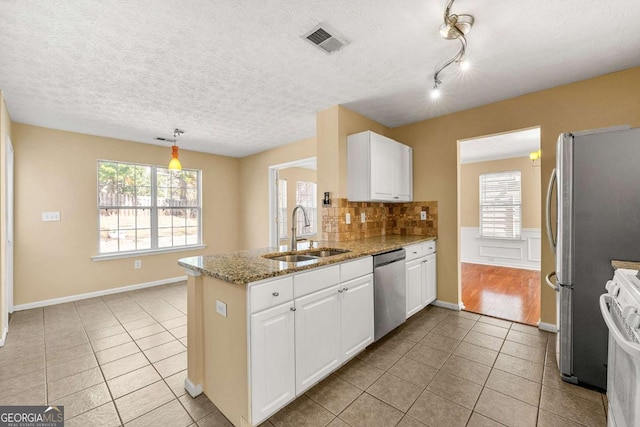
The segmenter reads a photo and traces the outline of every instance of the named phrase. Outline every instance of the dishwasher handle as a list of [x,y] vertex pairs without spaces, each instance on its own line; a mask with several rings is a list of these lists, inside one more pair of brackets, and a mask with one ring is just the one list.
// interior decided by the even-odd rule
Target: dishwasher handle
[[373,259],[374,268],[382,267],[391,263],[403,260],[406,258],[406,252],[404,248],[380,254],[374,256]]

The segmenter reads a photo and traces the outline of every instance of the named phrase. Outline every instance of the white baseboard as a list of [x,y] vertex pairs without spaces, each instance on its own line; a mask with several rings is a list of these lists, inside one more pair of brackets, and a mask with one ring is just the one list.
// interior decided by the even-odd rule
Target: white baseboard
[[2,347],[4,346],[6,342],[6,338],[8,331],[8,325],[5,325],[2,331],[2,333],[0,339],[0,347]]
[[86,299],[113,294],[130,291],[167,284],[187,280],[187,275],[175,277],[120,287],[107,289],[88,293],[74,295],[46,300],[23,304],[16,305],[13,307],[14,311],[18,311],[64,303]]
[[436,306],[456,311],[461,311],[465,308],[463,304],[461,302],[457,304],[451,303],[444,301],[439,300],[435,300],[432,304]]
[[191,380],[187,377],[184,382],[184,387],[191,397],[195,398],[203,392],[202,388],[202,384],[195,385]]
[[556,325],[554,324],[546,323],[542,322],[538,322],[538,328],[541,330],[554,333],[557,333],[558,330]]

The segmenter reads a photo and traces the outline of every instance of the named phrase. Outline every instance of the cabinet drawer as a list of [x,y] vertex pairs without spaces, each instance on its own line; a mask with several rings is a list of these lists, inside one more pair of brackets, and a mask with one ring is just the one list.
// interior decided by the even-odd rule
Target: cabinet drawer
[[285,277],[287,278],[278,279],[250,287],[251,299],[251,313],[255,313],[262,310],[284,303],[293,299],[293,277]]
[[422,243],[411,245],[405,247],[406,253],[406,261],[411,261],[411,260],[419,258],[425,255],[424,251],[424,247]]
[[315,269],[305,273],[296,274],[294,277],[294,293],[295,299],[302,296],[316,291],[321,290],[339,283],[340,281],[340,269],[339,264],[325,268],[319,269]]
[[433,241],[428,241],[423,243],[424,253],[424,255],[428,255],[436,252],[436,242],[435,240]]
[[373,259],[370,255],[366,257],[362,258],[354,261],[346,262],[340,265],[340,282],[344,282],[350,280],[369,274],[373,272]]

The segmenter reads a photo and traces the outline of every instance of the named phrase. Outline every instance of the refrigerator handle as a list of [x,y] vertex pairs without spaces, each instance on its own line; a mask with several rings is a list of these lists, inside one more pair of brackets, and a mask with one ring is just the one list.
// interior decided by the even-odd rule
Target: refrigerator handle
[[548,285],[555,291],[558,291],[558,289],[557,285],[552,282],[551,279],[552,277],[556,276],[556,272],[554,271],[550,273],[549,273],[545,276],[545,280]]
[[553,169],[549,182],[546,200],[546,220],[547,236],[551,247],[554,254],[556,253],[556,240],[553,234],[551,218],[551,208],[552,196],[553,188],[556,183],[557,179],[557,170]]

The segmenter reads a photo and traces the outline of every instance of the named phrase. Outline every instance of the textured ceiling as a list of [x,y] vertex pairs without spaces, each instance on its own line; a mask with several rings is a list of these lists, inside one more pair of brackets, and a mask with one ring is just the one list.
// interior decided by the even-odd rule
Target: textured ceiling
[[460,144],[460,159],[461,163],[471,163],[528,156],[531,152],[539,150],[540,144],[540,128],[530,129],[462,141]]
[[[428,96],[434,70],[456,53],[458,42],[444,40],[437,34],[446,0],[255,1],[101,0],[45,1],[1,0],[0,5],[0,85],[14,121],[54,128],[149,143],[157,136],[170,137],[175,126],[187,131],[179,140],[180,148],[240,157],[315,135],[316,112],[339,103],[387,126],[394,127],[542,89],[640,65],[640,1],[618,0],[457,0],[451,11],[475,15],[476,24],[467,37],[472,70],[463,76],[453,65],[442,74],[443,97],[435,104]],[[299,37],[320,22],[325,22],[351,42],[344,49],[329,56]]]

